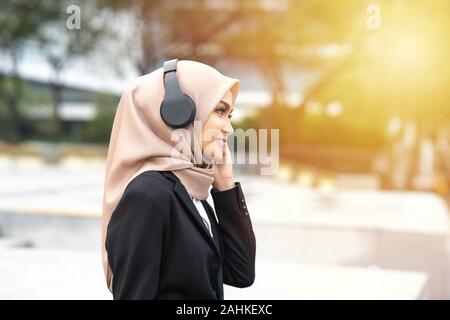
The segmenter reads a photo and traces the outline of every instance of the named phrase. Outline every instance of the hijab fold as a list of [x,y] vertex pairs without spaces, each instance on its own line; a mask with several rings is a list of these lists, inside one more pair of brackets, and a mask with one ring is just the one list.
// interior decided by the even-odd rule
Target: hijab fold
[[[102,230],[102,258],[104,271],[108,288],[111,290],[112,275],[105,246],[107,227],[112,214],[129,182],[141,173],[149,170],[166,171],[171,171],[179,178],[191,197],[204,200],[208,197],[210,187],[214,180],[214,163],[205,160],[206,166],[198,165],[194,158],[194,153],[192,149],[192,141],[200,146],[201,138],[195,134],[193,125],[187,126],[186,131],[193,139],[189,146],[183,146],[190,150],[190,155],[175,150],[180,145],[180,141],[171,141],[173,129],[167,126],[160,117],[160,105],[164,98],[163,67],[136,79],[134,83],[123,92],[114,119],[107,156],[103,195]],[[221,99],[233,106],[239,93],[240,80],[225,76],[210,66],[199,62],[187,60],[178,60],[176,75],[182,91],[192,99],[196,106],[195,121],[201,121],[202,129],[209,116]],[[147,192],[157,192],[157,190],[150,190]]]

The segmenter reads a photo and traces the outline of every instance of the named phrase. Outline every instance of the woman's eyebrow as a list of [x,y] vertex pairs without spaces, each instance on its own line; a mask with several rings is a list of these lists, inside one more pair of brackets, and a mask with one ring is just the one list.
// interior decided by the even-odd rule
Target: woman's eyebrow
[[223,105],[226,107],[226,111],[227,110],[231,109],[231,106],[225,101],[221,100],[219,103],[225,104]]

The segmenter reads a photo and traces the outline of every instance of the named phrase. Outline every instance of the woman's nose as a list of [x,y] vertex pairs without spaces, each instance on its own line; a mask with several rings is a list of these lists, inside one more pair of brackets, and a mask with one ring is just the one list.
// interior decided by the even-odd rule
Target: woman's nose
[[232,135],[234,133],[234,129],[231,124],[230,120],[228,119],[226,122],[226,123],[223,129],[224,133],[226,133],[228,135]]

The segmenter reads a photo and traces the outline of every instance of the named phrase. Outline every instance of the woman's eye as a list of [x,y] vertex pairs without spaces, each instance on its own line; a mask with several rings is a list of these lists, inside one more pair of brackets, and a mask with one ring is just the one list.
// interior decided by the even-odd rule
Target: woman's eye
[[216,109],[216,112],[222,115],[225,113],[225,109]]

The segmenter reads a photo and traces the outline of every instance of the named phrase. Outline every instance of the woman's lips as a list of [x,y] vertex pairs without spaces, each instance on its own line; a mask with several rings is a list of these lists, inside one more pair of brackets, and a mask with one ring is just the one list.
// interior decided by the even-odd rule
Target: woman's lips
[[216,138],[215,140],[225,143],[226,143],[226,138]]
[[220,139],[215,139],[217,142],[219,147],[222,148],[224,148],[222,147],[226,144],[226,140],[224,139],[222,139],[218,138]]

